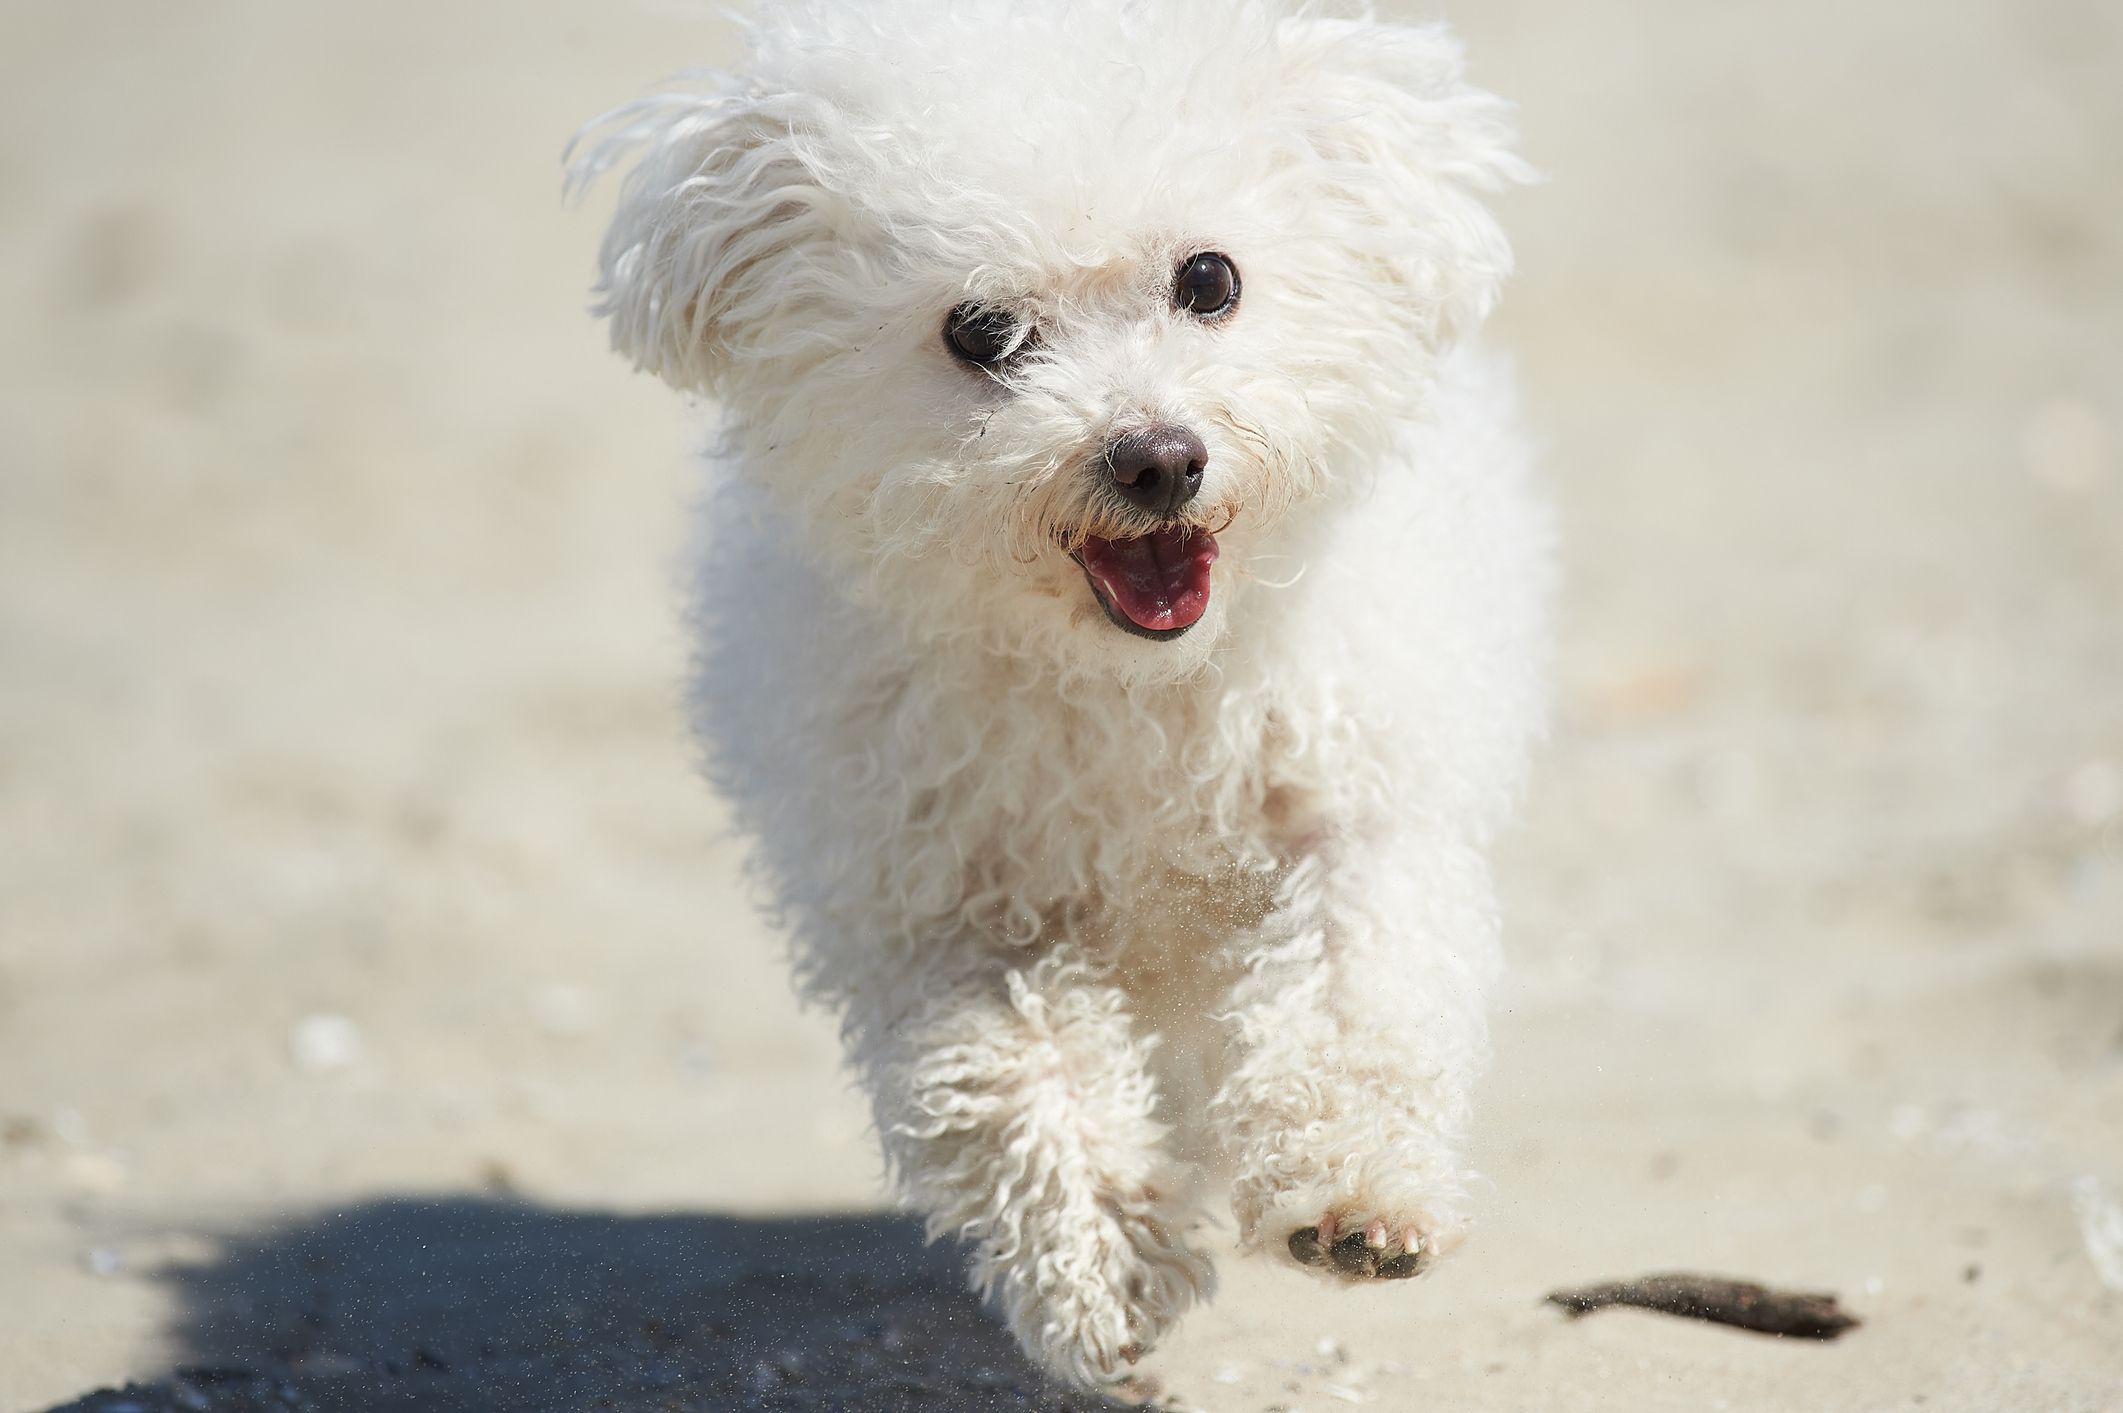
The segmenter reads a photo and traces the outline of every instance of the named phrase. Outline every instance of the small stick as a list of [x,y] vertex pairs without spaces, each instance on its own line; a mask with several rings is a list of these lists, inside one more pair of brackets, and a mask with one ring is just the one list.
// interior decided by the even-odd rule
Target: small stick
[[1771,1335],[1830,1341],[1862,1322],[1841,1310],[1833,1293],[1776,1291],[1755,1283],[1694,1274],[1668,1273],[1550,1293],[1545,1302],[1559,1306],[1573,1318],[1611,1306],[1626,1306],[1702,1320]]

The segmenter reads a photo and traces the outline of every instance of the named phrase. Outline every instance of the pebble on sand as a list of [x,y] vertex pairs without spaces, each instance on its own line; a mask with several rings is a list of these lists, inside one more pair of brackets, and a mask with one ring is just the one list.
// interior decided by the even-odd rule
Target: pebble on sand
[[2101,1282],[2111,1290],[2123,1292],[2123,1204],[2105,1191],[2100,1180],[2088,1174],[2078,1179],[2073,1188],[2074,1206],[2084,1246]]
[[346,1069],[359,1062],[366,1051],[361,1029],[350,1018],[336,1013],[320,1012],[303,1017],[291,1030],[288,1041],[290,1056],[296,1067],[307,1073],[324,1073]]

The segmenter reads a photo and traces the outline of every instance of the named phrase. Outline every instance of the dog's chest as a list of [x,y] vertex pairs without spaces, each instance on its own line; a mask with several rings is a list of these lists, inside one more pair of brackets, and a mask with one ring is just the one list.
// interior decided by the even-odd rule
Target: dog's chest
[[[940,890],[954,886],[964,904],[988,897],[1012,916],[1003,929],[1014,941],[1028,942],[1059,924],[1084,941],[1091,932],[1152,930],[1179,937],[1188,922],[1231,903],[1252,907],[1236,896],[1283,858],[1290,833],[1287,731],[1252,699],[1237,703],[1202,690],[1131,694],[1118,689],[909,682],[899,697],[897,723],[918,715],[930,728],[915,734],[893,727],[882,734],[907,802],[903,840],[911,859],[954,876],[930,880]],[[931,692],[939,693],[933,715],[916,703]],[[990,703],[984,712],[964,709],[972,699]]]

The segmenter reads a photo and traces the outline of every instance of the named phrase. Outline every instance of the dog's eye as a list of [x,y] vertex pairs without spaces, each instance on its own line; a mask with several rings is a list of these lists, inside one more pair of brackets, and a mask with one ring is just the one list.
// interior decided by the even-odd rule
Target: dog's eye
[[1013,317],[1002,311],[973,304],[963,304],[953,309],[947,317],[944,330],[947,343],[957,356],[975,365],[990,366],[1007,358],[1024,344],[1027,336]]
[[1181,263],[1176,276],[1173,296],[1175,308],[1205,318],[1223,314],[1236,304],[1239,293],[1239,277],[1236,268],[1226,256],[1213,252],[1204,252],[1193,256]]

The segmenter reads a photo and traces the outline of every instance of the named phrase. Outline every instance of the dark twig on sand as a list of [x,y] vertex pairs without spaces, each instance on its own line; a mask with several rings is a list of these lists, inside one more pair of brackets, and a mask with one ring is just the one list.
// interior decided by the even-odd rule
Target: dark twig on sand
[[1628,1306],[1721,1324],[1766,1334],[1831,1341],[1862,1322],[1841,1310],[1832,1293],[1776,1291],[1754,1283],[1694,1274],[1671,1273],[1553,1292],[1545,1300],[1560,1307],[1573,1318],[1610,1306]]

